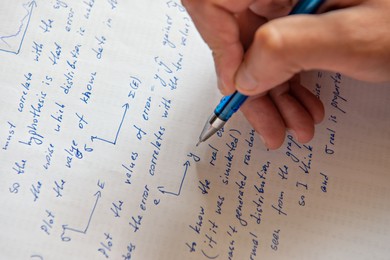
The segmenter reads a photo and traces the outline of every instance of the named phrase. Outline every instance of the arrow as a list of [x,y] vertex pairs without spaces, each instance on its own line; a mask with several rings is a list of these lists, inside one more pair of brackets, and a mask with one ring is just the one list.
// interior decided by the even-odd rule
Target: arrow
[[[0,47],[0,51],[2,51],[14,54],[19,54],[28,28],[29,26],[33,11],[34,7],[37,7],[37,4],[35,0],[32,1],[27,3],[28,4],[23,4],[23,7],[26,9],[27,13],[20,21],[20,24],[17,31],[14,34],[3,36],[0,35],[0,40],[10,48],[8,49],[1,49]],[[17,47],[17,50],[12,50],[11,51],[12,47],[7,41],[8,39],[12,39],[18,37],[21,36],[19,44]]]
[[70,231],[83,234],[86,234],[88,230],[93,216],[99,200],[102,197],[101,192],[102,191],[97,191],[94,195],[95,198],[96,196],[96,199],[91,212],[88,219],[86,227],[83,229],[78,229],[70,227],[69,228],[67,224],[62,225],[63,231],[61,235],[62,241],[68,242],[72,239],[69,237],[65,236],[66,231]]
[[126,114],[130,107],[128,103],[125,104],[121,107],[124,108],[124,112],[120,123],[116,133],[116,135],[113,141],[108,140],[103,138],[101,138],[97,136],[91,136],[91,141],[94,142],[94,140],[99,140],[103,142],[110,143],[108,144],[116,145],[119,136],[120,130],[121,132],[122,125],[124,121]]
[[164,190],[164,186],[161,186],[157,187],[160,192],[164,194],[168,194],[176,196],[178,196],[182,193],[181,192],[188,169],[190,166],[190,162],[188,161],[186,161],[186,163],[182,165],[185,166],[184,174],[183,175],[179,188],[177,192],[168,191]]
[[30,2],[28,6],[31,7],[31,13],[33,9],[33,8],[38,6],[37,5],[37,4],[35,0],[34,0]]

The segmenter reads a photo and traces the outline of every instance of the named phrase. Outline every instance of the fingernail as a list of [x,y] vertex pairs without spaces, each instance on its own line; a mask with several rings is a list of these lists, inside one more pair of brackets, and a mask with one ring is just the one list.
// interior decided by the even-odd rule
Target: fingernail
[[252,76],[245,68],[241,68],[238,72],[236,76],[236,80],[237,88],[244,90],[248,90],[249,91],[254,90],[257,86],[257,82]]
[[287,129],[287,134],[292,136],[295,140],[299,141],[298,137],[295,131],[291,129]]
[[268,146],[265,140],[262,135],[258,134],[259,137],[262,142],[267,149],[268,147]]

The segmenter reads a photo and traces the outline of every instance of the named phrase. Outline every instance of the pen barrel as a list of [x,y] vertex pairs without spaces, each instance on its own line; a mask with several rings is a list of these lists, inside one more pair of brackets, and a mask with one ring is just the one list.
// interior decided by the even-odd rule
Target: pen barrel
[[247,98],[248,97],[244,95],[239,93],[240,92],[236,92],[231,95],[223,97],[220,102],[218,106],[216,108],[214,112],[217,117],[224,121],[226,121],[237,111]]
[[290,13],[289,14],[289,15],[296,14],[312,14],[316,12],[317,10],[325,0],[300,0],[294,7]]

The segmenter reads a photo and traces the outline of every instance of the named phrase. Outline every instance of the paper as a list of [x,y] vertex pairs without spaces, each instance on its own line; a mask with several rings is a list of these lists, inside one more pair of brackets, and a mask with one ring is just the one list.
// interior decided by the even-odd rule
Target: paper
[[281,149],[268,152],[241,113],[237,113],[222,131],[205,143],[195,146],[206,118],[220,99],[210,52],[202,41],[184,8],[176,1],[63,0],[45,1],[18,0],[2,2],[0,6],[0,60],[1,64],[0,149],[1,259],[286,259],[388,259],[390,252],[390,176],[389,172],[390,134],[390,84],[373,85],[357,82],[337,73],[315,72],[304,75],[305,83],[326,105],[325,121],[317,126],[314,140],[306,145],[298,144],[289,134]]

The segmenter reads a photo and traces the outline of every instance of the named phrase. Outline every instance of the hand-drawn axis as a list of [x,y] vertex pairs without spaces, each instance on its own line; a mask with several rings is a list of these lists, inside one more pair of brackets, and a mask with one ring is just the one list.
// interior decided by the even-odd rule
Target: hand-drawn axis
[[182,165],[185,166],[184,174],[183,175],[179,188],[177,192],[172,191],[168,191],[164,190],[164,186],[161,186],[157,187],[160,192],[164,194],[168,194],[176,196],[178,196],[182,193],[181,192],[188,169],[190,166],[190,162],[188,161],[186,161],[186,163]]
[[[17,31],[9,35],[0,35],[0,42],[4,43],[7,46],[3,47],[0,44],[0,51],[6,52],[14,54],[19,54],[20,51],[28,28],[29,26],[34,7],[37,7],[37,4],[35,0],[23,4],[23,6],[27,12],[25,16],[19,21],[20,23],[19,28],[18,26]],[[10,41],[12,40],[16,40],[18,42],[15,44],[11,44]]]
[[68,242],[72,239],[68,236],[64,236],[67,231],[71,232],[70,231],[83,234],[86,234],[88,230],[98,202],[101,197],[101,191],[97,191],[94,195],[96,198],[94,205],[90,214],[88,220],[86,227],[83,229],[78,229],[70,227],[69,228],[67,224],[62,225],[63,231],[61,235],[61,237],[62,241],[67,242]]
[[118,141],[119,134],[121,130],[122,126],[123,123],[127,112],[129,108],[129,104],[127,103],[123,105],[122,108],[124,108],[124,112],[121,121],[117,130],[116,135],[113,141],[108,140],[103,138],[101,138],[97,136],[91,136],[91,141],[94,142],[95,140],[99,140],[103,142],[110,143],[108,144],[116,145],[117,139]]

